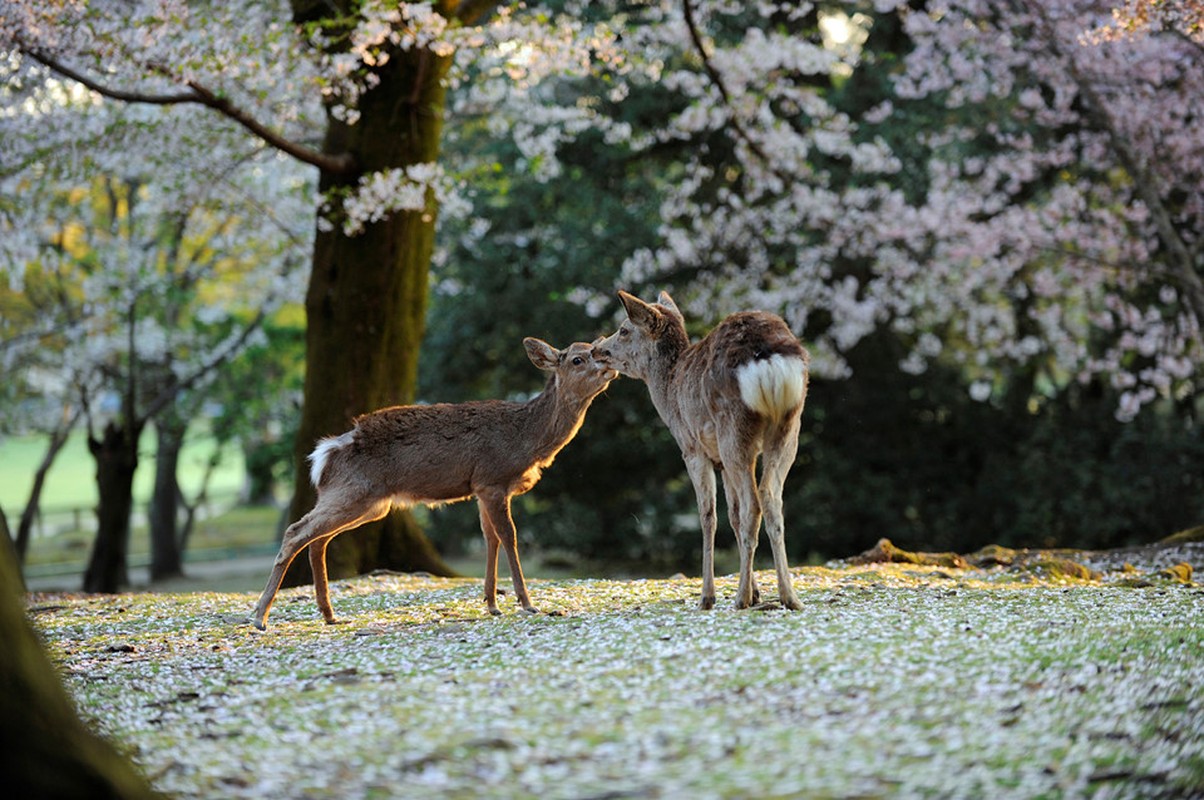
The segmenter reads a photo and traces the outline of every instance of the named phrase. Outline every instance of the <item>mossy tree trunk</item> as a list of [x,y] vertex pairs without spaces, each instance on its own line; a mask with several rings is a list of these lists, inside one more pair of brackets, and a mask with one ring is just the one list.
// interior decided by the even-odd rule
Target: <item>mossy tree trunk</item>
[[79,720],[53,666],[27,621],[19,598],[20,576],[10,548],[0,546],[0,658],[0,742],[0,768],[7,796],[25,798],[55,798],[59,800],[97,800],[147,798],[157,797],[131,764],[107,743],[94,734]]
[[[429,269],[437,210],[431,197],[425,211],[394,212],[357,235],[347,235],[336,217],[331,230],[318,230],[306,300],[307,350],[304,400],[295,451],[296,475],[290,518],[296,520],[312,506],[316,495],[309,482],[306,458],[319,438],[348,430],[354,416],[385,406],[413,402],[416,390],[418,353],[425,326]],[[359,168],[350,174],[322,173],[319,187],[326,193],[353,188],[363,173],[438,161],[445,91],[442,81],[451,60],[424,50],[392,53],[389,62],[377,72],[381,82],[361,98],[359,122],[350,126],[331,116],[324,144],[324,152],[351,154]],[[408,512],[395,511],[386,519],[335,539],[327,552],[331,578],[343,577],[381,567],[446,574],[450,572]],[[284,580],[287,586],[311,581],[307,559],[299,558]],[[311,5],[297,0],[293,9],[298,15]]]

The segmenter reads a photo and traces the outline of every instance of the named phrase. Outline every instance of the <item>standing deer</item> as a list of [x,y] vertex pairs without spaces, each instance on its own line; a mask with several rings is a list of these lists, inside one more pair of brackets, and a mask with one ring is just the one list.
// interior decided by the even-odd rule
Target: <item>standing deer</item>
[[528,594],[517,551],[516,532],[510,509],[511,498],[531,490],[562,448],[576,435],[593,400],[619,373],[595,361],[591,344],[575,343],[561,351],[538,339],[524,339],[527,355],[536,366],[551,373],[542,393],[525,402],[491,401],[390,407],[357,417],[350,432],[321,440],[310,456],[310,476],[318,494],[316,506],[286,530],[279,553],[251,621],[261,631],[286,570],[298,553],[308,545],[317,604],[327,623],[336,623],[329,597],[325,556],[329,541],[342,532],[384,517],[393,505],[442,504],[477,497],[487,556],[484,595],[489,613],[500,615],[496,599],[498,547],[504,547],[517,598],[526,612],[536,613]]
[[[797,611],[802,607],[793,589],[785,550],[782,499],[783,482],[796,457],[801,417],[808,385],[809,355],[780,317],[761,311],[732,313],[703,339],[691,345],[680,310],[669,295],[661,291],[657,304],[649,304],[623,291],[618,292],[629,317],[610,337],[594,343],[596,356],[603,363],[647,384],[653,403],[679,445],[696,493],[703,537],[703,583],[699,609],[714,607],[714,539],[716,527],[716,467],[722,470],[725,495],[740,552],[740,577],[735,606],[743,609],[761,602],[752,566],[763,512],[773,554],[781,605]],[[756,481],[756,460],[762,458],[761,484]]]

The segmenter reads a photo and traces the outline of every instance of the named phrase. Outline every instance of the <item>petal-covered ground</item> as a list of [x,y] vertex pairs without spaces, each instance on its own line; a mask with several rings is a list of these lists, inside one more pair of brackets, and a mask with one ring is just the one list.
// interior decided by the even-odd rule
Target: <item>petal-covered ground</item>
[[[521,614],[507,595],[501,619],[485,614],[479,581],[381,574],[333,584],[333,601],[344,625],[322,625],[308,588],[284,591],[263,634],[243,623],[256,598],[245,594],[34,596],[29,609],[85,718],[127,750],[161,790],[187,798],[754,797],[1199,797],[1204,778],[1204,589],[1170,580],[1146,581],[1138,588],[1111,580],[1077,581],[989,570],[955,570],[895,564],[795,569],[802,611],[730,609],[735,579],[720,579],[721,609],[694,611],[698,580],[532,581],[532,597],[545,614]],[[772,593],[773,573],[759,573],[760,584]]]

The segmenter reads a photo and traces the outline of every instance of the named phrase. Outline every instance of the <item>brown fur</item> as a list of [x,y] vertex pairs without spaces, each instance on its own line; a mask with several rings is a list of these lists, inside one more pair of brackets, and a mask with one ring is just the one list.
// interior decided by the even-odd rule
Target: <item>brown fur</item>
[[510,499],[531,489],[558,453],[576,434],[592,401],[617,374],[594,360],[591,344],[575,343],[561,352],[534,338],[523,341],[533,363],[551,373],[543,393],[524,403],[492,400],[457,404],[395,406],[356,417],[352,431],[319,443],[311,457],[318,498],[314,509],[287,529],[272,571],[251,621],[262,630],[286,569],[299,552],[308,546],[317,604],[328,624],[336,622],[329,599],[325,555],[330,540],[340,533],[384,516],[393,505],[449,503],[477,496],[487,551],[485,598],[489,612],[500,613],[496,603],[496,571],[499,548],[506,552],[517,599],[526,611],[537,611],[530,601],[517,552],[516,532],[510,512]]
[[[740,582],[735,606],[743,609],[760,601],[752,567],[763,512],[774,556],[781,604],[792,609],[802,608],[792,587],[785,551],[781,492],[785,478],[794,460],[807,385],[809,355],[782,319],[761,310],[731,314],[699,342],[690,345],[681,313],[667,293],[661,293],[658,304],[648,304],[625,292],[619,292],[629,317],[614,334],[595,344],[598,358],[626,375],[645,381],[656,409],[678,442],[697,495],[703,538],[703,589],[700,607],[710,609],[714,605],[713,556],[716,521],[714,468],[722,469],[725,494],[741,555]],[[756,461],[762,459],[762,478],[756,481]],[[757,399],[756,407],[750,406],[747,396]]]

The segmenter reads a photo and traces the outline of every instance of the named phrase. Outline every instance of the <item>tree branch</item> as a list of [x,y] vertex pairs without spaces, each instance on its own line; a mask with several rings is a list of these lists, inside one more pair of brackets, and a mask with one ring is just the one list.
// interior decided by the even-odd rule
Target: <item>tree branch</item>
[[1105,102],[1087,77],[1083,74],[1074,58],[1064,51],[1052,23],[1047,16],[1041,2],[1021,0],[1041,22],[1045,39],[1052,53],[1065,63],[1068,73],[1079,90],[1087,115],[1106,136],[1119,164],[1128,174],[1133,183],[1134,190],[1149,212],[1161,243],[1169,257],[1170,273],[1184,292],[1192,312],[1199,323],[1204,324],[1204,280],[1198,272],[1193,254],[1175,226],[1171,212],[1166,206],[1157,188],[1159,182],[1153,172],[1146,168],[1128,140],[1122,135]]
[[731,96],[722,76],[714,66],[706,50],[697,24],[695,20],[691,0],[683,0],[683,13],[691,41],[701,60],[704,69],[721,96],[723,103],[729,110],[729,124],[738,139],[745,143],[749,148],[771,172],[786,184],[791,183],[795,178],[779,171],[774,162],[744,128],[736,118],[732,107]]
[[198,104],[209,108],[235,122],[270,146],[328,173],[347,174],[355,169],[354,159],[348,154],[327,154],[290,140],[256,120],[250,113],[195,81],[189,80],[185,84],[192,91],[158,94],[123,91],[106,85],[64,64],[54,57],[18,43],[22,52],[54,72],[78,83],[106,98],[133,104],[165,105]]

